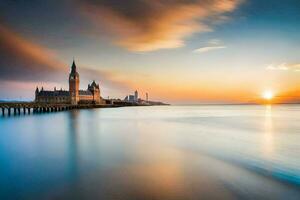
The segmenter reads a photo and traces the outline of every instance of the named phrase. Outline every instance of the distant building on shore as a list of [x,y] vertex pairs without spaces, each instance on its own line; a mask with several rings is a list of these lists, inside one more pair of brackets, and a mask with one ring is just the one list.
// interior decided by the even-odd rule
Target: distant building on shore
[[162,102],[156,101],[151,101],[149,100],[149,96],[148,92],[144,94],[146,99],[139,98],[138,93],[138,92],[139,91],[135,90],[134,94],[127,95],[124,99],[125,100],[116,100],[119,102],[126,103],[134,105],[145,105],[149,106],[156,105],[170,105]]
[[71,71],[69,75],[69,91],[60,89],[61,90],[57,90],[54,87],[54,91],[47,91],[43,89],[43,86],[40,90],[37,86],[35,93],[35,102],[44,103],[63,103],[75,105],[77,104],[84,103],[88,104],[90,103],[99,104],[103,102],[101,96],[99,84],[98,84],[94,81],[90,84],[88,85],[87,90],[80,90],[79,87],[80,80],[79,77],[79,72],[78,74],[77,69],[74,59],[71,67]]
[[134,99],[137,103],[138,99],[138,93],[137,89],[134,93]]
[[137,103],[139,101],[138,92],[136,89],[133,95],[129,95],[124,98],[124,101],[135,103]]

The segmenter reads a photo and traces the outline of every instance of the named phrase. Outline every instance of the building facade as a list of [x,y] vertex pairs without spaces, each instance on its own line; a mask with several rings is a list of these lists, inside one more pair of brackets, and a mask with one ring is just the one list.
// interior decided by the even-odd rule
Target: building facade
[[37,86],[35,93],[35,102],[44,103],[60,103],[76,105],[79,104],[99,104],[104,103],[104,102],[101,97],[100,88],[98,83],[97,85],[95,81],[88,85],[87,90],[80,90],[79,88],[80,82],[79,73],[77,72],[77,68],[74,60],[71,67],[71,71],[69,75],[69,91],[64,90],[60,89],[61,90],[57,90],[54,87],[54,91],[45,91],[42,86],[41,91]]

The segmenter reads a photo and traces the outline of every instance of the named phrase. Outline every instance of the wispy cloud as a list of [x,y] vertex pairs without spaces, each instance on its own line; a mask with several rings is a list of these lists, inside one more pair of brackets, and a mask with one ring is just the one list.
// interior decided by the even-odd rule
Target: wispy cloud
[[55,80],[57,80],[62,77],[54,76],[50,76],[54,73],[60,70],[67,70],[63,68],[63,63],[59,61],[55,57],[55,53],[50,50],[32,42],[17,34],[6,26],[0,25],[0,53],[1,57],[0,62],[1,67],[0,70],[0,80],[21,80],[25,81],[40,80],[45,80],[46,76]]
[[295,63],[297,64],[290,64],[286,65],[290,68],[288,69],[291,69],[295,71],[300,71],[300,63]]
[[223,42],[219,39],[212,39],[208,41],[208,44],[213,45],[219,45]]
[[[16,33],[6,26],[0,25],[0,53],[1,57],[0,62],[0,84],[11,85],[6,89],[11,90],[23,90],[21,86],[13,83],[18,83],[22,82],[27,83],[35,83],[39,84],[42,83],[48,85],[52,85],[57,82],[58,86],[62,83],[67,83],[70,63],[65,63],[61,61],[54,52],[42,46],[31,41]],[[85,66],[80,66],[79,71],[85,80],[94,80],[98,81],[107,88],[117,89],[122,90],[130,87],[130,83],[128,81],[119,79],[117,74],[120,72],[98,69],[92,69]],[[25,84],[28,86],[32,86],[32,84]],[[18,85],[18,89],[14,87]]]
[[208,46],[206,47],[202,47],[195,50],[194,51],[194,52],[199,53],[206,53],[206,52],[218,50],[228,48],[225,46]]
[[295,64],[282,63],[277,65],[272,64],[267,66],[266,69],[267,70],[283,71],[289,71],[287,70],[294,71],[298,71],[296,72],[300,71],[300,64],[297,63]]
[[233,12],[243,0],[212,0],[208,1],[198,0],[170,0],[166,1],[156,0],[132,0],[128,1],[106,0],[86,0],[84,1],[79,1],[84,14],[90,19],[94,26],[103,29],[103,25],[115,36],[114,43],[132,51],[152,51],[160,49],[177,48],[185,45],[184,39],[192,34],[197,33],[212,31],[214,22],[226,18],[226,14]]

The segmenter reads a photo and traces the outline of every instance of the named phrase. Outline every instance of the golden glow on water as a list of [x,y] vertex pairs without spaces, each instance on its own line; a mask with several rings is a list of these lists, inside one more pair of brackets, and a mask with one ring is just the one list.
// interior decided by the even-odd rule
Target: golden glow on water
[[270,105],[266,105],[265,111],[264,128],[263,139],[262,148],[264,156],[268,157],[266,158],[271,158],[273,154],[274,150],[274,135],[273,131],[272,106]]

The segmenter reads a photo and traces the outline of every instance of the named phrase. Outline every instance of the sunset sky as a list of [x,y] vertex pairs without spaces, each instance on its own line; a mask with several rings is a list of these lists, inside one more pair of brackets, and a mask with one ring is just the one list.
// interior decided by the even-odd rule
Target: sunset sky
[[121,98],[137,89],[142,98],[147,91],[151,99],[175,103],[237,103],[250,102],[260,98],[265,91],[271,91],[277,96],[288,100],[300,99],[300,0],[132,0],[13,0],[0,0],[0,99],[15,99],[29,100],[34,98],[34,91],[37,86],[52,90],[54,86],[68,89],[68,73],[74,56],[79,70],[81,81],[81,88],[85,89],[91,80],[99,81],[103,97]]

